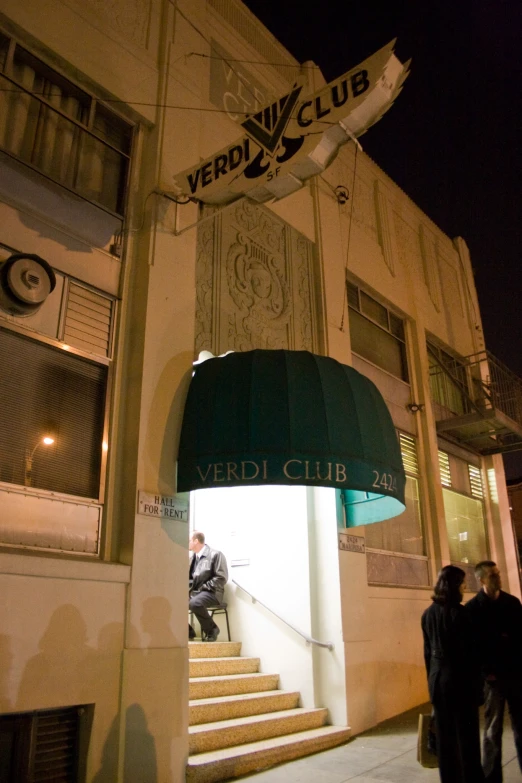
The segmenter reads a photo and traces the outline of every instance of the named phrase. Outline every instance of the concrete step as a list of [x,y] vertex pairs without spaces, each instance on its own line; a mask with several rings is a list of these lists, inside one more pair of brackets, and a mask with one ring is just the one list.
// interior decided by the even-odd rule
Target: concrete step
[[297,708],[264,714],[225,720],[189,727],[189,755],[196,754],[244,744],[321,727],[326,723],[328,713],[327,709],[321,708],[311,709]]
[[189,724],[194,725],[218,721],[291,709],[298,707],[300,699],[299,692],[271,690],[259,693],[249,693],[211,698],[198,699],[189,701]]
[[189,659],[199,658],[240,656],[241,642],[228,642],[224,641],[210,642],[188,642],[189,655]]
[[244,693],[251,693],[278,689],[279,674],[250,673],[252,674],[241,674],[210,677],[189,678],[189,699],[207,698]]
[[189,660],[189,677],[207,677],[209,676],[257,672],[259,668],[260,659],[251,657],[213,657],[211,658],[198,658]]
[[279,737],[203,753],[190,757],[186,772],[186,783],[216,783],[270,767],[278,763],[295,759],[342,744],[350,739],[350,731],[347,727],[325,726],[318,728]]

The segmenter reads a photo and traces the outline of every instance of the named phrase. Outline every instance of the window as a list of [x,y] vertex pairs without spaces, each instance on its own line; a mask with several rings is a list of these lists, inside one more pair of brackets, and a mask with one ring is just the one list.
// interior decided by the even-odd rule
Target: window
[[37,169],[58,183],[70,188],[114,213],[123,214],[125,192],[132,137],[132,126],[101,104],[84,90],[79,88],[18,44],[0,34],[0,148]]
[[408,381],[408,374],[404,326],[404,321],[352,283],[347,283],[348,293],[350,333],[353,352],[373,363],[404,381]]
[[418,478],[418,463],[415,437],[399,432],[399,437],[403,462],[406,473],[406,487],[405,491],[406,503],[406,510],[397,517],[367,526],[366,531],[366,546],[369,548],[414,555],[426,555],[425,551],[419,493]]
[[4,329],[0,327],[0,393],[2,401],[0,408],[0,481],[13,484],[93,499],[99,499],[107,373],[107,367],[60,349]]
[[441,479],[447,532],[450,552],[451,562],[473,565],[488,556],[483,500],[484,492],[480,468],[444,451],[439,451],[439,464],[441,468]]
[[462,415],[469,412],[469,404],[467,392],[468,387],[467,382],[466,368],[462,362],[439,347],[428,342],[427,347],[430,378],[430,388],[432,400],[455,415]]
[[384,584],[400,586],[428,586],[430,579],[424,539],[419,489],[419,472],[416,440],[413,436],[400,432],[399,436],[402,459],[406,474],[406,486],[405,491],[406,509],[404,513],[392,519],[366,526],[367,568],[368,582],[375,585]]

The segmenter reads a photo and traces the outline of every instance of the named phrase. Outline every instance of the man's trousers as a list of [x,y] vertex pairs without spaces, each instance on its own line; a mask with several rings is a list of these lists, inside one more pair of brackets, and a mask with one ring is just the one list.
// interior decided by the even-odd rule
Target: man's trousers
[[502,783],[502,738],[505,707],[507,702],[510,715],[519,765],[522,771],[522,680],[514,680],[500,679],[491,682],[486,680],[485,687],[485,701],[484,710],[485,724],[482,751],[482,761],[486,783]]
[[218,626],[213,620],[206,607],[215,606],[221,602],[215,593],[207,591],[199,591],[190,594],[189,601],[189,611],[194,613],[200,624],[202,633],[208,635],[214,631]]

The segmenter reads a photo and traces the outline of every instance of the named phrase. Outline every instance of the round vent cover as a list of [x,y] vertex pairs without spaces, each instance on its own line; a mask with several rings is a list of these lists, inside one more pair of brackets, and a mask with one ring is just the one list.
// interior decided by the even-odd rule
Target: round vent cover
[[55,287],[56,279],[54,271],[45,260],[36,255],[15,254],[8,258],[0,267],[0,307],[10,313],[19,316],[27,316],[36,312]]

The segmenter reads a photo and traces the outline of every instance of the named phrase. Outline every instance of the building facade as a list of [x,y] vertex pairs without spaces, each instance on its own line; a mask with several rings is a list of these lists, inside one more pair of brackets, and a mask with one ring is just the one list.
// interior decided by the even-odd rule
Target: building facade
[[[14,761],[30,781],[57,712],[74,727],[79,781],[184,781],[188,750],[187,519],[151,518],[138,506],[138,492],[175,497],[178,444],[193,364],[199,353],[275,349],[313,352],[352,366],[375,383],[387,404],[397,431],[407,478],[405,514],[355,531],[363,545],[343,545],[344,517],[336,490],[295,486],[208,490],[190,493],[190,522],[227,554],[233,581],[227,588],[231,625],[246,654],[260,654],[267,671],[279,671],[283,688],[300,689],[303,705],[328,707],[331,722],[358,732],[427,699],[419,623],[439,567],[452,561],[472,571],[472,563],[489,556],[498,562],[508,591],[520,593],[518,568],[501,455],[522,435],[520,411],[490,404],[492,370],[504,371],[486,352],[470,259],[464,239],[446,237],[362,150],[348,143],[330,166],[295,193],[263,205],[247,199],[223,206],[207,206],[178,194],[175,176],[238,139],[238,120],[285,94],[299,78],[310,95],[325,84],[313,62],[302,67],[238,0],[60,1],[38,4],[5,0],[0,17],[0,262],[4,262],[0,320],[2,412],[0,416],[0,731],[12,744]],[[310,647],[244,600],[242,587],[313,637],[332,641],[334,650]],[[31,263],[23,268],[14,264],[18,255]]]

